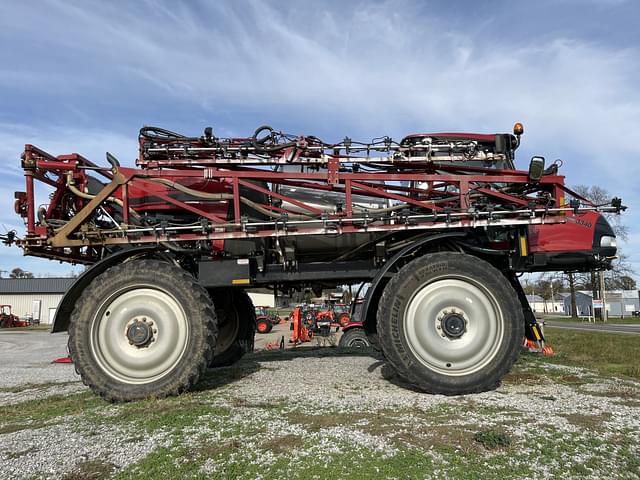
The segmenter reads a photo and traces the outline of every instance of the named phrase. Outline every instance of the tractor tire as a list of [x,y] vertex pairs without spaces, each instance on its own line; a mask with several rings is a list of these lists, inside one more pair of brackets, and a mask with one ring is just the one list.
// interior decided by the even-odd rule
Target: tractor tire
[[367,348],[371,346],[371,344],[364,329],[355,327],[348,330],[344,333],[340,339],[338,346],[340,347],[359,348]]
[[210,368],[229,366],[240,360],[246,352],[253,352],[256,323],[255,310],[252,302],[245,290],[231,289],[217,289],[209,292],[216,306],[216,313],[219,323],[219,330],[216,349]]
[[177,395],[195,385],[212,360],[217,336],[217,322],[214,306],[208,294],[189,273],[171,263],[154,259],[137,259],[114,266],[95,278],[78,299],[71,316],[69,330],[69,352],[84,383],[106,400],[120,402]]
[[383,354],[400,376],[424,392],[449,395],[467,394],[495,389],[517,359],[524,334],[524,317],[516,293],[504,275],[489,263],[476,257],[461,253],[442,252],[425,255],[405,265],[387,284],[380,300],[377,315],[377,331]]
[[256,328],[257,332],[261,334],[265,334],[270,333],[273,327],[272,323],[267,319],[260,319],[256,321]]

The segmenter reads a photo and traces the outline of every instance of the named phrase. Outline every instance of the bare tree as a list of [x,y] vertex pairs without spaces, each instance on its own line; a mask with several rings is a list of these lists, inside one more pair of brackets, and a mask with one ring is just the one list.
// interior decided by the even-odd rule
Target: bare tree
[[571,272],[567,274],[569,283],[570,295],[571,315],[572,319],[576,320],[578,319],[577,308],[575,279],[574,278],[575,274]]
[[[630,283],[622,280],[623,277],[629,278],[634,272],[625,254],[621,252],[620,245],[618,245],[617,259],[612,262],[611,273],[605,284],[606,289],[616,288],[624,283],[628,284]],[[573,278],[569,278],[570,286],[573,282],[571,292],[572,311],[575,303],[575,292],[576,288],[591,291],[593,298],[602,298],[600,290],[600,284],[595,271],[591,271],[583,274],[573,274]],[[576,193],[590,201],[596,205],[605,205],[611,202],[612,197],[606,189],[596,185],[591,186],[579,185],[572,188]],[[628,239],[629,230],[628,226],[623,223],[621,215],[611,214],[605,213],[604,215],[611,226],[617,238],[624,241]],[[594,310],[594,316],[601,318],[601,310]]]
[[[606,189],[596,185],[590,186],[582,185],[578,185],[572,188],[576,193],[592,202],[594,205],[605,205],[611,202],[612,197]],[[605,213],[604,215],[610,224],[618,238],[624,241],[628,240],[629,229],[627,225],[623,224],[622,220],[622,216],[617,214]]]

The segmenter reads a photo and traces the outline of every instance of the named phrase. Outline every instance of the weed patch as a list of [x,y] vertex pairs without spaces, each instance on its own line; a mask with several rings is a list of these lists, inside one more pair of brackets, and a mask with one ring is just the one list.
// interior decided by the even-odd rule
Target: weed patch
[[512,441],[509,435],[500,430],[492,429],[488,429],[474,433],[474,440],[490,450],[509,447],[511,445]]
[[116,466],[110,463],[107,463],[97,460],[86,461],[79,464],[70,472],[62,477],[63,480],[100,480],[110,478],[115,470]]

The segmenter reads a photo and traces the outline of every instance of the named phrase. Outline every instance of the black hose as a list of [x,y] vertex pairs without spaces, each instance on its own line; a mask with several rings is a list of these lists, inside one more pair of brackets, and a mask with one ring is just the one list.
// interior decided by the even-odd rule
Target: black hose
[[146,126],[141,128],[139,133],[140,137],[144,137],[146,139],[161,142],[176,140],[186,140],[195,141],[200,139],[196,137],[188,137],[183,135],[163,128],[150,126]]

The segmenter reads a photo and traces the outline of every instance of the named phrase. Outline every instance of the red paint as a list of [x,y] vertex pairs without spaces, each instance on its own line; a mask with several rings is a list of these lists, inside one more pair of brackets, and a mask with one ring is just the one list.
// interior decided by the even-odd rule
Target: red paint
[[557,252],[590,251],[592,247],[594,236],[595,226],[600,214],[595,212],[589,212],[579,215],[571,215],[566,217],[566,223],[562,224],[539,225],[528,226],[528,235],[529,249],[530,253],[543,252]]

